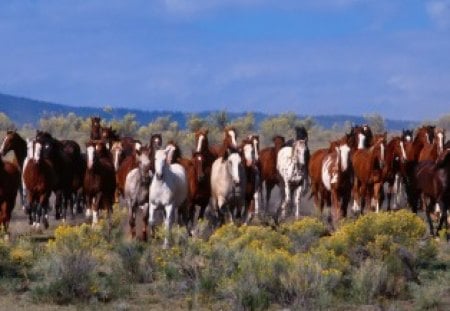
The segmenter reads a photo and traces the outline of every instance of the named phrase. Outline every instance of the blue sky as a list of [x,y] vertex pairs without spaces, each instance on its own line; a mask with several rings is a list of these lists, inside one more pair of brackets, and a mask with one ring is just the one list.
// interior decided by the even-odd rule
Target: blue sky
[[76,106],[106,106],[164,110],[198,111],[224,109],[231,111],[256,111],[275,113],[291,111],[308,115],[339,113],[357,115],[376,112],[390,118],[423,120],[436,118],[450,111],[450,0],[243,0],[89,0],[1,0],[0,5],[0,92]]

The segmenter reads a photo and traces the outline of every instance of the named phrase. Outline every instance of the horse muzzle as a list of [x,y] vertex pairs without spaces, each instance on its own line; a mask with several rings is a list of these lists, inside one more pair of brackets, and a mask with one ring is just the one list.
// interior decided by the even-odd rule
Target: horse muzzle
[[163,176],[162,172],[161,174],[159,173],[155,173],[155,175],[157,179],[158,180],[162,180]]

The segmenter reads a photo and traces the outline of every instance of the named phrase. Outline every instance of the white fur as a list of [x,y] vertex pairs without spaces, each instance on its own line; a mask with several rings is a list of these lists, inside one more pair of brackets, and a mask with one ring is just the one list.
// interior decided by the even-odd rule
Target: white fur
[[329,173],[329,170],[331,163],[332,160],[330,156],[328,156],[322,166],[322,181],[325,187],[328,191],[331,191],[331,186],[332,182],[331,181],[331,177]]
[[40,160],[40,156],[42,148],[42,145],[40,143],[36,142],[34,146],[34,155],[33,157],[35,161],[39,161]]
[[94,154],[95,150],[94,146],[88,146],[86,150],[87,156],[87,165],[88,169],[91,169],[93,165],[94,158]]
[[255,160],[257,161],[259,160],[258,145],[258,141],[257,139],[253,139],[253,144],[255,156]]
[[0,148],[0,153],[4,153],[3,152],[7,138],[9,136],[7,136],[3,139],[2,144]]
[[437,135],[438,141],[439,153],[442,153],[443,151],[443,145],[444,137],[443,133],[439,132]]
[[407,159],[407,157],[404,146],[404,144],[401,140],[400,145],[400,146],[402,154],[403,160],[406,161]]
[[358,149],[364,149],[365,147],[364,145],[366,137],[364,134],[360,133],[358,135]]
[[237,147],[236,136],[234,131],[233,130],[229,130],[228,133],[230,136],[232,141],[233,147]]
[[160,207],[164,208],[166,213],[165,218],[165,225],[166,233],[164,243],[164,247],[169,247],[169,236],[171,232],[171,227],[173,219],[178,212],[178,208],[184,203],[187,198],[188,188],[186,173],[183,167],[178,164],[167,164],[167,152],[164,150],[157,150],[155,154],[155,176],[151,183],[149,193],[149,223],[152,227],[155,221],[154,217],[154,213],[157,208]]
[[346,144],[344,144],[339,146],[339,150],[341,165],[341,170],[342,172],[346,171],[348,167],[348,163],[349,157],[350,147]]
[[197,149],[196,151],[199,152],[201,151],[202,144],[204,139],[204,135],[203,134],[199,136],[198,140]]

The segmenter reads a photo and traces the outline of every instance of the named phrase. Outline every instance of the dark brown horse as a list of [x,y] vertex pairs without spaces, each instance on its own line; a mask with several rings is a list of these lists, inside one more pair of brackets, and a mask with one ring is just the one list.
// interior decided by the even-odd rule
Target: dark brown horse
[[261,177],[260,172],[261,172],[259,160],[259,136],[255,135],[251,135],[242,141],[240,148],[241,152],[241,157],[243,160],[243,165],[246,177],[245,199],[246,207],[243,215],[245,223],[248,224],[254,215],[259,216],[261,185]]
[[[436,235],[445,223],[446,236],[448,240],[448,224],[447,215],[450,204],[450,149],[445,149],[436,161],[425,161],[419,162],[415,169],[415,180],[416,190],[420,192],[428,201],[428,204],[425,204],[425,200],[421,203],[426,206],[425,208],[426,214],[430,229],[430,235]],[[438,227],[436,233],[434,230],[432,221],[430,215],[435,206],[442,210]]]
[[43,147],[41,143],[35,140],[27,141],[28,147],[27,161],[24,168],[23,177],[23,181],[27,191],[27,212],[29,216],[30,225],[37,228],[40,226],[41,218],[42,214],[44,214],[43,221],[45,228],[48,228],[48,210],[49,198],[55,183],[55,174],[52,165],[49,160],[42,157]]
[[97,140],[101,139],[101,118],[99,117],[91,117],[91,128],[90,139],[93,140]]
[[86,216],[90,217],[92,210],[92,224],[94,225],[98,222],[99,210],[102,209],[108,212],[108,221],[111,221],[112,206],[113,206],[116,184],[114,167],[111,154],[107,148],[105,142],[101,141],[90,141],[86,143],[87,161],[87,165],[83,187],[86,198],[87,205]]
[[363,213],[364,209],[366,203],[371,204],[373,198],[375,205],[375,211],[378,212],[380,207],[380,200],[381,190],[383,183],[382,172],[385,161],[385,156],[387,133],[381,134],[375,135],[373,139],[375,144],[368,149],[358,149],[352,156],[352,161],[354,173],[353,195],[354,199],[353,211]]
[[120,141],[120,138],[117,132],[110,126],[104,126],[106,127],[101,127],[101,140],[105,141],[107,149],[111,150],[110,149],[114,141]]
[[[24,161],[27,155],[27,148],[26,141],[15,131],[7,131],[6,135],[4,139],[0,148],[0,156],[4,156],[10,151],[14,152],[16,164],[20,169],[20,172],[23,172]],[[21,181],[19,188],[20,198],[22,207],[25,209],[25,204],[24,206],[25,200],[24,196],[23,185]]]
[[322,161],[321,174],[325,193],[325,197],[331,196],[331,223],[334,228],[336,228],[339,221],[342,217],[346,217],[348,204],[351,196],[352,182],[352,169],[350,163],[350,147],[348,143],[347,134],[335,144],[332,146],[335,148],[326,154]]
[[20,179],[20,174],[19,167],[9,162],[6,162],[0,159],[0,229],[3,229],[6,238],[9,238],[9,234],[8,230],[12,211],[15,205],[15,203],[19,186],[21,184]]
[[279,183],[278,175],[276,167],[277,160],[277,156],[279,151],[285,143],[285,137],[277,135],[272,139],[274,146],[269,147],[265,148],[260,151],[259,159],[261,175],[261,179],[265,186],[265,191],[266,191],[264,208],[267,210],[273,187]]

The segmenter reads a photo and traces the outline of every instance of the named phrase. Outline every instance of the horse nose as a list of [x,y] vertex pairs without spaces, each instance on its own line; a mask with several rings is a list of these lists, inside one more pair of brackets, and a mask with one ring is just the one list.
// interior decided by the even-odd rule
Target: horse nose
[[235,186],[239,186],[240,185],[240,181],[238,180],[234,180],[234,184]]
[[158,173],[155,174],[157,179],[160,180],[162,179],[162,174]]

